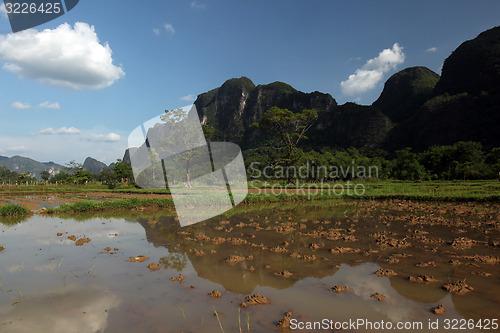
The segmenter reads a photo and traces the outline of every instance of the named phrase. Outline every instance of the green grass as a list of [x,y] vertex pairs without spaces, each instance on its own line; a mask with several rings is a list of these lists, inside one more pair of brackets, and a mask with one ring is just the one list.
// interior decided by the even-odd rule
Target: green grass
[[14,204],[8,204],[0,206],[0,216],[20,216],[27,215],[31,213],[31,210],[23,206],[18,205]]
[[[279,194],[267,193],[250,193],[243,202],[246,204],[302,201],[332,199],[355,199],[368,200],[372,199],[381,200],[399,199],[420,201],[485,202],[500,202],[500,182],[491,180],[479,181],[372,181],[353,183],[300,184],[304,189],[303,191],[295,186],[287,186],[288,189],[297,189],[297,193],[283,193]],[[136,193],[139,198],[133,198],[104,201],[79,201],[72,204],[64,204],[56,208],[48,208],[45,213],[77,213],[133,210],[140,207],[164,208],[173,207],[173,198],[140,198],[140,194],[157,193],[165,194],[169,191],[161,190],[145,190],[132,188],[107,190],[107,191],[122,193]],[[188,195],[193,195],[195,203],[201,205],[218,205],[224,197],[223,192],[214,192],[208,197],[205,191],[193,191]],[[29,210],[23,207],[15,205],[5,205],[0,208],[0,215],[9,216],[16,216],[28,214]],[[252,184],[251,188],[258,189],[272,188],[272,185]],[[364,186],[364,193],[355,193],[353,189],[356,184]],[[82,187],[69,187],[73,190],[82,189]],[[333,186],[337,186],[336,191],[330,190]]]
[[[457,201],[500,202],[500,181],[487,180],[485,181],[372,181],[366,182],[350,183],[350,191],[345,183],[300,184],[304,189],[310,188],[312,192],[308,194],[307,192],[301,193],[296,186],[287,186],[293,192],[300,192],[292,194],[252,193],[245,199],[245,203],[290,201],[307,200],[330,199],[399,199],[423,201]],[[359,195],[352,190],[356,184],[362,185],[366,191]],[[260,184],[252,185],[254,189],[272,188],[272,185],[266,186]],[[338,186],[336,193],[332,187],[336,185]],[[280,187],[274,187],[279,191]],[[344,191],[338,190],[343,187]],[[329,188],[333,190],[328,191]]]
[[141,207],[150,207],[165,208],[174,206],[171,198],[160,199],[152,198],[130,198],[128,199],[122,199],[107,201],[79,201],[72,204],[64,204],[56,208],[47,208],[46,213],[52,214],[50,213],[84,212],[91,212],[111,210],[128,210]]

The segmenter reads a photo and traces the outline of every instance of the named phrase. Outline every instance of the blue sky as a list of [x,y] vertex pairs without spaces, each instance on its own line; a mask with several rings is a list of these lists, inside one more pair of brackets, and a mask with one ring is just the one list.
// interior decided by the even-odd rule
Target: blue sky
[[21,155],[44,161],[63,163],[73,160],[81,162],[88,156],[110,163],[123,156],[129,134],[137,125],[165,111],[192,103],[196,95],[219,86],[228,78],[247,76],[256,84],[283,81],[304,92],[318,91],[329,93],[340,103],[350,101],[370,105],[379,95],[387,78],[401,69],[419,65],[428,67],[439,74],[444,60],[461,43],[499,24],[500,1],[419,1],[384,0],[374,1],[304,1],[294,0],[280,1],[180,0],[172,1],[142,0],[116,1],[82,0],[71,12],[32,30],[11,34],[7,17],[0,11],[0,156]]

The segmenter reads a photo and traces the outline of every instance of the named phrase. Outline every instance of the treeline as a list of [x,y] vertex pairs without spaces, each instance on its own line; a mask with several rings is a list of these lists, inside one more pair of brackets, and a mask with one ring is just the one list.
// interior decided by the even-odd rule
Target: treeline
[[297,148],[293,161],[281,159],[284,153],[279,147],[268,146],[244,151],[245,162],[250,180],[282,180],[291,179],[305,181],[322,181],[353,180],[358,178],[412,180],[470,180],[499,178],[500,168],[500,148],[485,150],[479,142],[458,142],[452,145],[434,146],[420,153],[414,152],[409,148],[390,153],[380,149],[367,152],[361,152],[353,147],[343,150],[328,148],[307,151]]
[[42,182],[39,181],[29,173],[18,173],[11,171],[4,167],[0,167],[0,183],[13,185],[36,184],[43,183],[67,185],[102,184],[107,185],[109,188],[113,188],[120,184],[127,185],[135,185],[132,169],[129,163],[118,160],[112,167],[105,168],[102,172],[95,174],[84,170],[82,165],[73,161],[69,162],[63,171],[53,176],[48,172],[44,170],[41,174]]

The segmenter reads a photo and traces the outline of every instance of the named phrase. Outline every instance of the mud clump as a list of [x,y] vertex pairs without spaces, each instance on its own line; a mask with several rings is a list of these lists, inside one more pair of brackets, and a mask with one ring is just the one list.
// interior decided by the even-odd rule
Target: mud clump
[[231,265],[233,265],[243,261],[249,260],[253,260],[253,256],[244,257],[244,256],[235,255],[231,255],[230,257],[225,260],[225,262]]
[[151,272],[156,271],[160,269],[161,269],[162,265],[160,264],[152,263],[147,266],[147,267]]
[[222,297],[222,293],[221,292],[217,290],[213,290],[212,292],[208,293],[208,294],[211,298],[218,299]]
[[458,295],[463,295],[475,289],[465,283],[465,280],[459,280],[453,282],[449,284],[444,285],[442,288],[447,291]]
[[272,248],[271,247],[270,251],[278,253],[284,253],[289,251],[284,247],[277,246]]
[[420,275],[416,277],[414,277],[410,276],[409,279],[411,282],[418,283],[427,283],[434,282],[438,281],[436,280],[431,276],[424,275]]
[[477,255],[464,257],[467,260],[469,260],[482,263],[491,264],[495,264],[500,263],[500,258],[489,255],[481,255],[475,254]]
[[0,252],[4,251],[5,249],[5,247],[1,246],[0,247]]
[[371,297],[372,298],[373,298],[379,301],[380,302],[384,301],[385,300],[385,296],[377,292],[377,293],[372,294]]
[[240,307],[244,309],[248,307],[249,306],[254,306],[259,305],[270,304],[271,302],[268,298],[259,294],[251,294],[247,296],[246,295],[244,302],[241,303]]
[[89,238],[80,238],[82,239],[78,239],[75,243],[76,246],[81,246],[85,244],[86,243],[88,243],[92,240]]
[[72,235],[68,236],[68,240],[69,239],[72,241],[76,241],[77,239],[75,235]]
[[395,258],[397,257],[390,256],[392,257],[387,258],[385,261],[390,264],[394,264],[399,263],[399,259]]
[[144,262],[149,260],[149,258],[143,255],[138,255],[140,256],[133,257],[129,257],[129,259],[125,261],[127,262]]
[[336,293],[340,293],[350,291],[350,287],[341,285],[335,285],[332,289],[331,287],[331,291]]
[[59,237],[63,235],[63,233],[57,233],[58,238]]
[[345,254],[356,253],[360,252],[360,249],[355,249],[347,247],[337,247],[335,248],[330,250],[330,253],[335,254]]
[[111,250],[111,248],[109,247],[107,247],[105,248],[104,249],[105,252],[110,252]]
[[288,278],[292,277],[292,273],[288,272],[290,271],[285,270],[284,271],[276,273],[274,273],[274,275],[282,278]]
[[184,278],[181,273],[180,273],[178,277],[172,277],[171,280],[173,282],[177,282],[182,283],[184,279]]
[[279,328],[290,328],[290,324],[292,313],[293,312],[289,312],[291,311],[285,313],[283,318],[279,320],[277,324],[275,325]]
[[393,270],[387,269],[379,269],[373,274],[379,277],[390,277],[396,275],[397,275]]
[[313,261],[317,260],[317,257],[314,255],[312,255],[304,254],[302,257],[303,260],[308,261]]
[[441,315],[445,313],[445,310],[443,306],[442,305],[438,305],[438,306],[431,309],[431,312],[437,315]]
[[457,238],[450,243],[453,247],[464,248],[468,248],[472,247],[475,243],[475,241],[464,237],[460,237],[462,238]]
[[400,240],[392,238],[388,238],[387,236],[383,235],[379,237],[375,240],[376,244],[383,248],[389,247],[400,248],[405,248],[411,245],[411,243],[410,243],[405,240]]
[[415,265],[418,267],[435,267],[436,265],[434,261],[430,261],[426,262],[421,262]]
[[309,250],[310,249],[314,251],[320,248],[320,246],[316,243],[313,243],[309,244],[308,248],[309,246]]

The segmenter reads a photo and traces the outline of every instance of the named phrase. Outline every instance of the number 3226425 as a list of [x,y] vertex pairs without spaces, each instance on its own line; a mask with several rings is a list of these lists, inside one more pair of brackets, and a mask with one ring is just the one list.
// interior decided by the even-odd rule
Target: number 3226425
[[5,3],[5,6],[7,14],[32,14],[39,13],[44,14],[42,13],[49,14],[59,14],[62,10],[60,1],[53,3],[43,3],[39,4],[35,3]]

